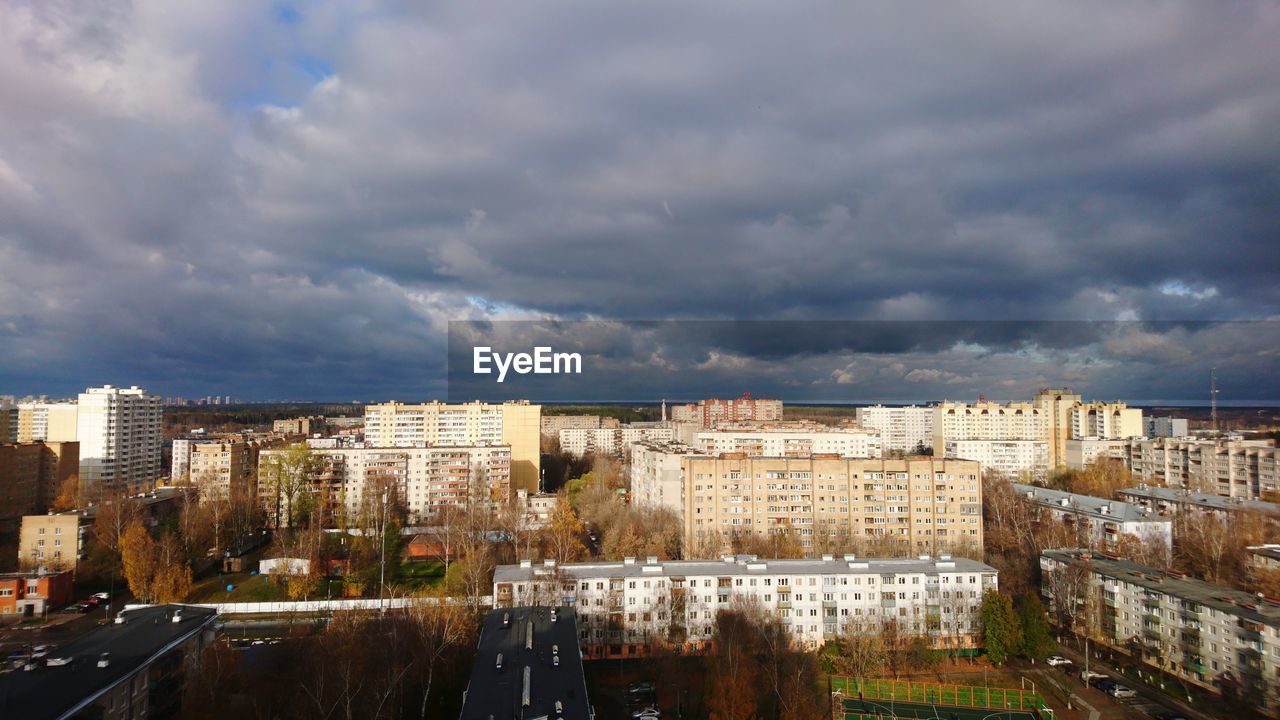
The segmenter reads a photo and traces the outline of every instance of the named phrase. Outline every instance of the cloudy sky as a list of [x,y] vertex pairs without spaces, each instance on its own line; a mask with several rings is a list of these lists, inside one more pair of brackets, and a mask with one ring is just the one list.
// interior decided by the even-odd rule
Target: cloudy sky
[[[243,2],[236,0],[0,0],[0,394],[65,394],[96,383],[140,384],[162,394],[347,400],[444,396],[448,321],[464,319],[1035,320],[1276,320],[1280,314],[1280,8],[1275,2],[767,2]],[[1060,338],[883,349],[851,346],[785,349],[709,343],[680,367],[744,388],[771,383],[798,398],[845,400],[1017,395],[1039,382],[1125,399],[1204,398],[1208,364],[1218,364],[1224,399],[1280,400],[1275,324],[1128,324],[1071,345]],[[634,340],[639,365],[656,351]]]

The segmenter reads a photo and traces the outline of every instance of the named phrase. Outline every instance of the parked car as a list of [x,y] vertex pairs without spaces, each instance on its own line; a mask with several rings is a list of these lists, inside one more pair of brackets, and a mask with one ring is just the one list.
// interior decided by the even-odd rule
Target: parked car
[[1103,678],[1096,681],[1095,687],[1104,692],[1109,694],[1111,691],[1118,683],[1114,680],[1110,678]]
[[1137,692],[1134,690],[1126,686],[1118,684],[1114,684],[1108,691],[1112,696],[1118,699],[1125,699],[1137,697]]
[[1046,663],[1051,666],[1056,667],[1062,665],[1070,665],[1072,661],[1062,656],[1054,655],[1046,659]]

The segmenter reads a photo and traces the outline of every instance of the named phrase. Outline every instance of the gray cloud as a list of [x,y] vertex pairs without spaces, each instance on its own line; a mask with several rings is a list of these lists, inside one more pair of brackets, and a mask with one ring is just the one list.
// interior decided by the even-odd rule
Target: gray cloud
[[[769,3],[496,5],[327,2],[297,5],[298,22],[283,22],[261,3],[194,0],[181,5],[142,0],[133,3],[17,2],[0,14],[0,388],[57,393],[100,382],[141,382],[171,393],[326,397],[426,396],[443,392],[446,320],[537,317],[945,320],[1217,320],[1274,318],[1280,309],[1275,238],[1280,235],[1279,12],[1273,3],[952,3],[829,3],[798,10]],[[860,393],[866,377],[901,395],[1029,382],[1089,381],[1085,363],[967,364],[916,342],[900,373],[884,375],[893,356],[842,358],[821,348],[782,368],[800,384],[835,382]],[[1194,366],[1200,357],[1175,326],[1158,326],[1151,337],[1036,337],[1036,348],[1104,348],[1102,360],[1131,366],[1113,394],[1172,392],[1167,371],[1143,369],[1157,353],[1173,366]],[[756,361],[787,356],[764,342],[700,358],[706,380],[771,372]],[[1257,347],[1222,361],[1250,378],[1274,371],[1275,355]]]

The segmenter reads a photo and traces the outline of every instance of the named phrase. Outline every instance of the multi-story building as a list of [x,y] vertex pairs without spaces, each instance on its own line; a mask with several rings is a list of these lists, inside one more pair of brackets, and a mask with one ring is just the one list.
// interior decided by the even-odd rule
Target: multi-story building
[[1169,416],[1163,417],[1152,417],[1144,419],[1144,435],[1149,438],[1170,437],[1189,437],[1188,419],[1184,418],[1176,418]]
[[1079,470],[1094,464],[1101,460],[1123,461],[1127,454],[1128,439],[1104,439],[1093,437],[1067,439],[1065,462],[1067,468]]
[[669,441],[675,438],[675,430],[662,423],[632,424],[616,428],[581,429],[577,428],[562,429],[559,435],[561,451],[580,456],[590,454],[623,457],[632,444],[644,441]]
[[630,480],[631,500],[633,504],[654,507],[664,507],[682,515],[684,511],[684,490],[683,461],[685,457],[699,454],[692,447],[677,442],[643,441],[633,445],[631,449]]
[[878,634],[891,622],[906,636],[926,638],[934,647],[968,648],[981,645],[979,612],[984,591],[997,589],[997,570],[980,562],[944,555],[914,559],[861,559],[849,554],[810,560],[761,560],[753,555],[737,555],[715,560],[667,561],[627,558],[620,562],[556,564],[552,561],[499,566],[494,573],[495,608],[545,605],[574,607],[579,617],[579,640],[588,658],[639,656],[658,646],[676,646],[696,653],[709,647],[717,612],[747,605],[775,615],[784,623],[796,647],[812,649],[842,632]]
[[13,396],[9,395],[0,396],[0,444],[17,442],[18,410]]
[[171,444],[171,460],[170,479],[174,481],[181,481],[188,477],[192,450],[194,444],[209,439],[202,436],[189,436],[174,439]]
[[0,519],[15,519],[21,516],[45,511],[57,496],[64,482],[76,475],[79,469],[78,443],[45,441],[13,444],[0,444]]
[[1029,403],[1004,404],[991,402],[967,403],[944,402],[933,406],[933,451],[936,456],[943,456],[946,452],[946,442],[959,440],[1046,441],[1048,426],[1046,412]]
[[100,388],[88,388],[78,399],[77,430],[80,446],[80,480],[86,486],[106,493],[135,492],[153,487],[161,472],[161,398],[147,394],[138,387],[118,388],[108,385]]
[[1240,496],[1230,497],[1221,495],[1195,492],[1181,488],[1156,487],[1143,484],[1136,487],[1121,489],[1117,494],[1123,500],[1152,510],[1161,515],[1172,516],[1183,512],[1210,513],[1225,521],[1242,513],[1253,513],[1280,522],[1280,504],[1244,498]]
[[86,533],[94,519],[81,512],[68,512],[55,514],[39,514],[23,516],[20,529],[18,559],[21,565],[33,568],[41,566],[56,570],[63,569],[74,570],[79,560],[84,559],[86,547]]
[[1009,478],[1027,478],[1041,480],[1047,476],[1048,458],[1048,443],[1041,440],[947,440],[944,445],[945,457],[972,460],[980,463],[983,470],[993,472]]
[[1039,391],[1033,402],[1034,407],[1038,409],[1044,424],[1044,440],[1048,443],[1049,467],[1056,468],[1065,465],[1066,441],[1072,437],[1071,411],[1083,401],[1081,396],[1066,388],[1047,388]]
[[497,404],[477,402],[453,405],[437,402],[421,404],[403,404],[393,401],[365,407],[365,444],[370,447],[391,447],[472,446],[492,444],[510,445],[512,488],[538,491],[540,476],[540,428],[541,406],[524,401],[513,401]]
[[283,435],[309,437],[318,434],[323,434],[327,431],[328,427],[325,417],[320,416],[308,416],[288,419],[281,419],[273,421],[273,432]]
[[1209,691],[1221,691],[1229,684],[1255,700],[1260,711],[1277,716],[1277,686],[1275,679],[1280,671],[1280,601],[1230,589],[1166,571],[1083,550],[1046,550],[1041,555],[1042,591],[1051,613],[1075,612],[1076,632],[1086,632],[1090,637],[1145,664]]
[[16,442],[29,442],[43,440],[76,442],[78,438],[78,404],[70,401],[54,402],[36,401],[17,404]]
[[973,461],[924,457],[900,459],[855,459],[824,456],[805,458],[757,458],[738,454],[714,456],[696,454],[682,456],[682,498],[685,547],[702,548],[718,543],[723,551],[730,549],[733,537],[788,532],[796,534],[806,551],[821,547],[828,539],[898,539],[915,552],[937,552],[982,545],[980,464]]
[[197,441],[190,445],[189,474],[190,482],[201,490],[201,501],[216,498],[224,499],[239,493],[256,494],[258,461],[261,451],[280,447],[285,444],[284,436],[274,433],[267,435],[238,435],[217,439]]
[[1280,571],[1280,544],[1264,544],[1256,546],[1247,546],[1246,550],[1249,554],[1249,565],[1253,570]]
[[16,614],[25,617],[38,617],[50,610],[65,606],[71,601],[73,594],[73,574],[69,571],[54,571],[36,570],[31,572],[0,574],[0,616]]
[[[514,498],[511,482],[513,450],[507,445],[479,446],[409,448],[341,448],[312,450],[315,466],[306,481],[306,491],[315,496],[326,517],[333,518],[344,512],[353,516],[360,511],[366,498],[380,497],[385,488],[401,495],[413,521],[425,520],[450,507],[462,507],[478,498],[495,506],[509,504]],[[288,498],[276,488],[273,458],[287,451],[283,449],[262,450],[259,456],[259,493],[270,514],[286,518]]]
[[622,424],[615,418],[593,415],[542,415],[540,423],[540,431],[543,436],[552,437],[559,437],[560,431],[566,429],[576,429],[591,430],[603,428],[619,428]]
[[879,433],[884,451],[905,454],[920,454],[923,449],[931,447],[933,440],[934,409],[930,407],[907,406],[903,407],[875,406],[856,408],[856,418],[859,425]]
[[842,457],[865,458],[878,458],[883,455],[881,439],[877,433],[855,428],[823,427],[819,428],[772,426],[766,424],[754,429],[718,429],[699,432],[695,435],[694,444],[701,452],[711,455],[730,453],[740,453],[755,457],[807,457],[817,454],[834,454]]
[[671,406],[671,419],[675,422],[696,424],[704,428],[711,428],[721,423],[748,422],[768,422],[781,421],[783,417],[783,404],[781,400],[761,398],[751,398],[747,392],[743,397],[731,399],[707,399],[694,403]]
[[1027,502],[1040,509],[1056,522],[1062,523],[1074,530],[1076,542],[1081,546],[1111,552],[1115,550],[1124,536],[1129,536],[1155,547],[1163,547],[1167,562],[1172,545],[1172,522],[1149,509],[1134,504],[1025,484],[1012,483],[1014,490]]
[[1124,402],[1099,402],[1077,403],[1070,409],[1071,433],[1067,440],[1091,437],[1105,439],[1125,439],[1135,437],[1142,437],[1145,433],[1142,410],[1138,408],[1130,408]]
[[538,530],[549,525],[559,499],[559,495],[552,493],[535,493],[531,494],[523,490],[518,490],[516,500],[525,528],[529,530]]
[[1273,493],[1280,488],[1280,465],[1277,461],[1278,450],[1271,441],[1251,441],[1228,439],[1157,438],[1130,441],[1125,461],[1135,477],[1143,483],[1249,499],[1260,499],[1263,493]]

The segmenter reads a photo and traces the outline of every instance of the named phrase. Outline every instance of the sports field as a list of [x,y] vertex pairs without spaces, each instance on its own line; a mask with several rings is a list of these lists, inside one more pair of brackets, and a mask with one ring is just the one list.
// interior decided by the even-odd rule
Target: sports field
[[900,719],[923,720],[1037,720],[1037,715],[1033,712],[972,707],[944,706],[920,703],[901,702],[882,700],[877,701],[848,698],[843,701],[842,706],[844,720],[887,720]]

